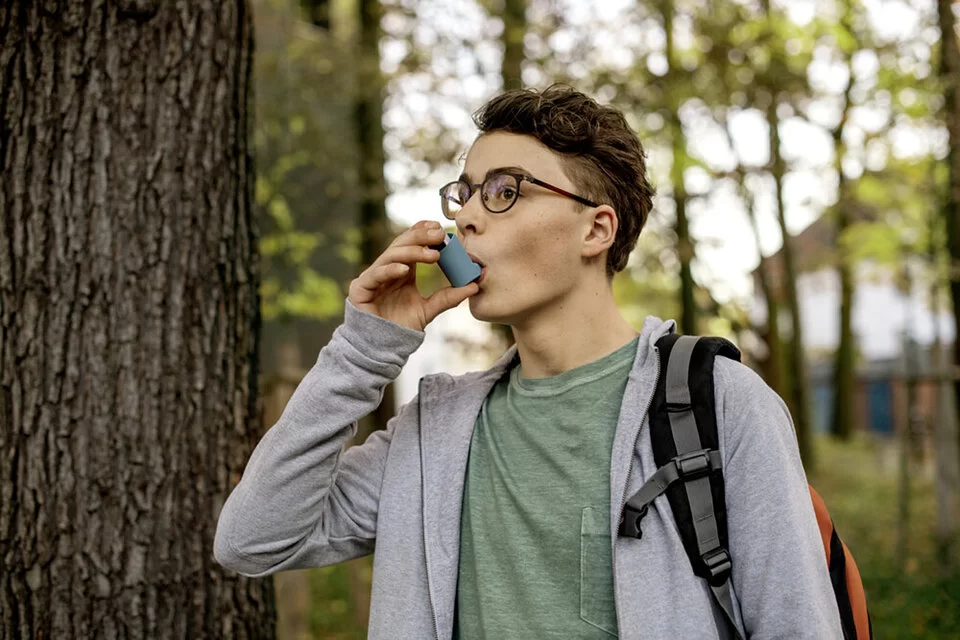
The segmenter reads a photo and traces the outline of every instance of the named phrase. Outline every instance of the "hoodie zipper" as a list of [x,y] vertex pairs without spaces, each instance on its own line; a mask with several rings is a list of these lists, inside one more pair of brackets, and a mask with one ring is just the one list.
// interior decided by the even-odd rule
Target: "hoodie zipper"
[[[423,407],[422,400],[423,378],[421,378],[418,384],[418,424],[420,440],[419,446],[420,458],[421,482],[421,510],[423,515],[425,515],[425,482],[423,448]],[[426,527],[424,521],[423,532],[423,544],[425,563],[425,572],[427,585],[428,597],[435,640],[440,640],[436,610],[432,595],[432,591],[430,585],[429,562],[428,557],[428,547],[426,537]]]
[[621,631],[622,627],[620,607],[618,605],[617,566],[616,553],[619,525],[622,519],[633,466],[632,460],[636,447],[637,438],[639,438],[643,421],[646,417],[652,402],[660,376],[660,356],[658,347],[654,346],[656,357],[657,371],[654,383],[654,387],[641,414],[640,424],[633,442],[633,446],[630,450],[630,463],[619,506],[618,512],[617,527],[612,533],[613,538],[612,559],[613,580],[614,598],[618,629],[618,636],[623,637]]

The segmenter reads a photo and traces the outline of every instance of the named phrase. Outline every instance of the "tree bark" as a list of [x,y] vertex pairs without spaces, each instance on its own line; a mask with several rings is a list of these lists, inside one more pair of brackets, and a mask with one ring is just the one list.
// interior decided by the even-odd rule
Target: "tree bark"
[[251,17],[243,0],[196,0],[186,3],[90,0],[66,3],[7,3],[0,10],[0,160],[0,470],[0,638],[90,638],[273,637],[274,609],[271,581],[246,579],[220,568],[211,555],[217,515],[260,433],[257,388],[258,267],[251,211],[252,180],[248,106],[252,45]]
[[[360,153],[361,225],[362,235],[361,256],[362,268],[370,266],[389,244],[389,223],[385,203],[387,192],[384,174],[384,132],[382,119],[385,84],[380,68],[380,51],[382,6],[379,0],[359,0],[358,4],[360,32],[359,51],[358,97],[355,115]],[[363,443],[372,432],[384,428],[395,412],[394,385],[390,384],[385,390],[383,398],[376,412],[360,421],[354,443]]]
[[767,312],[767,331],[765,336],[768,352],[764,374],[765,381],[779,394],[784,395],[783,382],[783,361],[779,321],[779,306],[774,288],[763,255],[759,227],[753,195],[749,191],[744,182],[744,176],[739,175],[739,189],[744,202],[760,261],[757,270],[760,287],[765,300]]
[[[842,163],[846,151],[843,139],[843,134],[849,115],[852,100],[851,95],[853,84],[852,52],[845,52],[844,62],[850,74],[844,94],[840,121],[832,132],[835,156],[834,167],[838,177],[838,198],[834,212],[836,233],[836,266],[839,278],[841,298],[839,324],[839,344],[835,355],[834,372],[834,399],[832,421],[832,432],[842,440],[849,440],[852,434],[855,370],[855,339],[852,328],[852,311],[854,282],[849,254],[844,239],[850,224],[849,201],[846,177],[843,172]],[[851,7],[845,1],[842,6],[841,27],[853,34]]]
[[[945,95],[944,113],[949,139],[947,162],[948,168],[948,193],[945,199],[943,215],[946,222],[948,248],[951,260],[950,277],[950,286],[956,331],[954,343],[954,364],[960,363],[960,48],[957,41],[955,19],[950,0],[937,0],[938,16],[941,35],[941,59],[939,72]],[[954,373],[954,391],[957,399],[956,406],[960,413],[960,376]],[[960,440],[954,452],[960,461]]]
[[933,426],[933,446],[935,458],[935,490],[937,509],[935,532],[938,556],[941,560],[940,576],[947,577],[955,570],[957,560],[955,547],[957,538],[958,506],[958,490],[960,486],[960,461],[954,454],[954,446],[957,440],[957,413],[954,405],[955,401],[947,375],[950,369],[948,357],[941,334],[941,325],[939,321],[941,306],[940,296],[942,283],[939,277],[939,259],[944,249],[936,239],[941,237],[940,219],[939,212],[932,212],[931,216],[929,257],[934,277],[930,285],[931,314],[934,319],[934,338],[932,347],[936,385]]
[[697,312],[691,266],[695,253],[695,246],[690,236],[686,210],[688,195],[685,189],[684,178],[686,163],[686,143],[679,114],[680,100],[676,95],[678,83],[670,81],[671,77],[676,75],[678,65],[673,32],[673,25],[675,6],[673,0],[668,0],[662,4],[662,12],[666,42],[666,55],[668,63],[667,80],[665,87],[668,98],[668,124],[671,137],[672,159],[670,179],[674,198],[676,219],[677,251],[680,264],[681,296],[681,333],[688,335],[697,335]]
[[504,0],[503,14],[502,16],[504,27],[501,39],[504,49],[504,54],[501,67],[502,86],[504,90],[523,89],[522,76],[522,65],[525,59],[524,38],[527,30],[526,11],[526,0]]
[[780,149],[779,120],[777,112],[778,101],[775,90],[771,90],[770,98],[767,110],[767,116],[770,129],[769,136],[770,155],[775,186],[778,220],[783,240],[782,253],[785,292],[787,304],[790,311],[792,334],[789,344],[789,356],[791,392],[788,397],[797,436],[799,449],[803,463],[808,472],[814,468],[815,462],[810,421],[809,386],[803,349],[802,329],[795,263],[793,256],[791,238],[786,223],[783,195],[783,183],[785,172],[784,163]]

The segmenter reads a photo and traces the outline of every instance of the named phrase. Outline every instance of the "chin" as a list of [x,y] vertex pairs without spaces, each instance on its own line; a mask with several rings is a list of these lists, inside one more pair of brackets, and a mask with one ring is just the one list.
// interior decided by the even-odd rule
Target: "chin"
[[469,307],[471,314],[476,320],[493,324],[512,325],[518,314],[517,309],[498,309],[487,300],[477,299],[482,296],[482,292],[468,299]]
[[468,300],[469,307],[471,314],[476,320],[491,323],[502,323],[501,314],[498,313],[482,300],[477,299],[482,293],[471,297]]

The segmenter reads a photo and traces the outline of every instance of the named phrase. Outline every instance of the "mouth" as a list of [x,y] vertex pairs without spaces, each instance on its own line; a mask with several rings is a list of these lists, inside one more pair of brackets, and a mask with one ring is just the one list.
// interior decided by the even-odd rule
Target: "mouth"
[[481,270],[480,276],[475,280],[478,284],[482,283],[485,277],[486,271],[486,267],[482,260],[478,258],[473,254],[468,252],[467,254],[470,260],[480,266]]
[[467,254],[470,259],[475,263],[479,265],[481,268],[485,268],[485,263],[478,258],[473,254],[468,252]]

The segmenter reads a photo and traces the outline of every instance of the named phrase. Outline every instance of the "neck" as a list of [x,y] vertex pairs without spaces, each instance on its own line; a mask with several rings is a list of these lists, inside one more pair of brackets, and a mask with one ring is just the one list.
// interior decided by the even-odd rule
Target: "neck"
[[625,321],[616,305],[610,285],[605,283],[600,287],[575,290],[561,300],[556,301],[512,327],[525,378],[543,378],[557,375],[599,359],[615,351],[637,336],[638,332]]

